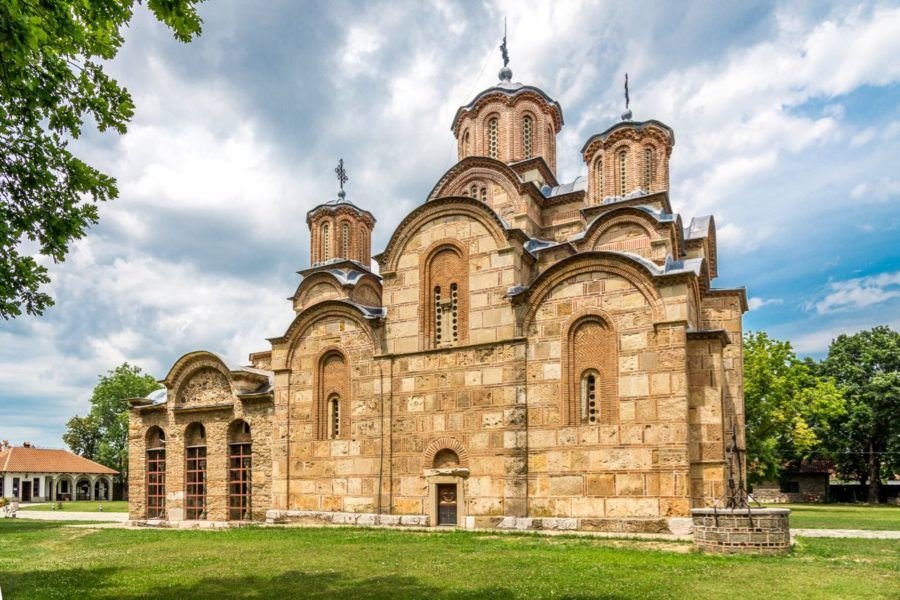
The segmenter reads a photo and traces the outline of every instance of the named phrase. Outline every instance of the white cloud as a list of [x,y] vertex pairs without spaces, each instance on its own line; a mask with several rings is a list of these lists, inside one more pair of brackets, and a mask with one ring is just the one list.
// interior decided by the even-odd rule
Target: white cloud
[[900,179],[896,179],[888,177],[883,177],[872,183],[859,183],[852,189],[850,194],[852,198],[859,200],[866,200],[883,201],[891,198],[900,197]]
[[752,297],[748,299],[748,306],[750,310],[757,310],[765,306],[770,305],[779,305],[783,303],[782,299],[774,298],[767,299],[756,297]]
[[824,314],[844,310],[854,309],[858,310],[886,302],[892,299],[900,297],[900,271],[834,282],[830,282],[827,286],[827,293],[822,299],[809,304],[808,308],[814,309],[817,314]]

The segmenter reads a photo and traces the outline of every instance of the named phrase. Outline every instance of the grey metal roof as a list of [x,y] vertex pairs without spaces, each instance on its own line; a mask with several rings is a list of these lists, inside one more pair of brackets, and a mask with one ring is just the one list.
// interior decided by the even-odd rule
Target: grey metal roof
[[[641,205],[639,206],[630,207],[642,211],[654,218],[657,222],[666,223],[674,222],[678,219],[677,215],[657,211],[648,206]],[[582,239],[590,229],[596,221],[607,216],[609,212],[597,216],[587,223],[584,229],[576,234],[569,238],[569,241],[574,241]]]
[[519,82],[502,81],[491,87],[486,89],[481,92],[468,104],[459,108],[456,113],[451,123],[451,131],[454,130],[455,126],[461,114],[470,110],[484,97],[490,94],[499,92],[511,96],[515,96],[527,92],[533,92],[539,95],[558,112],[560,119],[560,125],[564,124],[563,112],[559,103],[551,98],[542,90],[534,86],[523,84]]
[[697,217],[693,217],[689,226],[684,229],[684,240],[699,239],[705,238],[708,234],[712,218],[709,214],[705,216]]
[[150,405],[157,405],[165,403],[167,399],[167,391],[164,387],[153,391],[148,394],[145,398],[150,400]]
[[626,128],[635,129],[639,131],[651,125],[659,127],[667,132],[671,140],[673,147],[675,143],[675,136],[672,128],[658,120],[653,119],[639,122],[629,120],[621,121],[613,125],[602,132],[591,136],[582,147],[581,152],[583,154],[590,144],[597,139],[604,141],[615,131],[619,129]]
[[580,176],[573,181],[569,183],[556,186],[550,188],[549,193],[544,194],[545,196],[550,198],[578,191],[586,191],[588,187],[588,177]]
[[640,188],[638,188],[622,196],[610,196],[604,197],[601,201],[601,205],[606,205],[631,200],[649,195],[646,191]]

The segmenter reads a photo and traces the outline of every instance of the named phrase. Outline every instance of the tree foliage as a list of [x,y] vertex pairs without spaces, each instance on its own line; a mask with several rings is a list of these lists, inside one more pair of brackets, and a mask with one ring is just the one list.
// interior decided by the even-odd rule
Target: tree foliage
[[[122,31],[131,20],[136,0],[3,0],[0,4],[0,318],[9,319],[23,313],[40,314],[54,302],[40,287],[50,282],[47,270],[32,254],[36,252],[56,262],[64,260],[71,242],[84,236],[87,228],[98,221],[97,203],[117,197],[116,181],[74,156],[68,147],[70,141],[80,136],[87,118],[101,131],[112,129],[123,134],[135,110],[130,93],[104,72],[102,61],[114,58],[123,42]],[[200,33],[201,20],[195,9],[200,0],[147,0],[146,5],[158,19],[169,27],[177,40],[187,42]]]
[[829,441],[840,418],[845,415],[845,404],[842,392],[831,378],[819,376],[814,363],[798,359],[789,342],[774,340],[764,332],[748,332],[744,338],[744,377],[746,432],[749,474],[753,480],[776,479],[784,463],[823,455],[827,450]]
[[827,358],[822,362],[822,371],[836,380],[843,387],[847,400],[847,415],[842,424],[840,435],[833,442],[838,471],[842,477],[869,484],[869,503],[877,503],[881,479],[900,472],[900,334],[885,325],[851,335],[841,335],[832,342]]
[[161,387],[150,374],[143,374],[139,367],[124,363],[100,377],[91,397],[91,410],[86,417],[76,416],[67,423],[68,430],[63,438],[72,451],[119,471],[122,482],[127,482],[128,460],[128,404],[125,400],[144,396]]

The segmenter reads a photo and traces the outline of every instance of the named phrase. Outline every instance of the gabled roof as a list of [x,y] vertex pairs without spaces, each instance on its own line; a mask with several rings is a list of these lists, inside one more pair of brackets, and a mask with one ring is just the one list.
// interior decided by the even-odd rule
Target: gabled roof
[[56,473],[99,474],[116,475],[117,471],[65,450],[33,448],[29,447],[13,447],[0,453],[0,472],[15,473]]

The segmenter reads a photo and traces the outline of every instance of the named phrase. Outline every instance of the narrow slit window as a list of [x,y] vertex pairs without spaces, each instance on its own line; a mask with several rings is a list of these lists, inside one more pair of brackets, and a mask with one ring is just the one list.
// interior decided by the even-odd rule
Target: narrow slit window
[[496,159],[499,155],[498,138],[498,131],[499,123],[497,118],[492,118],[488,124],[488,142],[489,156]]
[[452,336],[453,341],[455,342],[459,340],[458,331],[458,285],[454,283],[450,285],[451,295],[451,314]]
[[598,198],[602,198],[604,194],[603,187],[604,187],[603,168],[603,163],[602,159],[598,159],[595,163],[595,169],[597,190],[598,190],[597,194]]
[[329,401],[329,417],[330,425],[329,430],[331,439],[338,439],[340,435],[340,398],[337,396],[333,396]]
[[441,289],[439,286],[434,288],[434,313],[435,317],[434,322],[434,341],[436,345],[440,344],[442,340],[442,334],[441,325],[442,317],[441,294]]
[[329,260],[331,251],[330,238],[330,227],[328,223],[324,223],[322,229],[322,256],[323,260]]
[[598,415],[596,375],[592,373],[585,375],[583,382],[583,422],[590,424],[596,424],[598,419]]
[[619,190],[621,196],[624,196],[626,193],[626,152],[622,151],[619,155],[619,165],[620,169],[619,177],[620,181]]
[[341,241],[342,245],[342,258],[350,258],[349,250],[350,242],[349,227],[346,223],[342,227],[342,237]]
[[645,191],[649,192],[651,187],[653,170],[653,150],[647,147],[644,154],[644,187]]
[[527,115],[523,119],[522,127],[523,135],[523,155],[525,159],[532,158],[533,148],[533,120],[531,116]]
[[470,194],[469,194],[472,199],[477,199],[478,197],[478,187],[476,184],[472,184],[470,188]]

